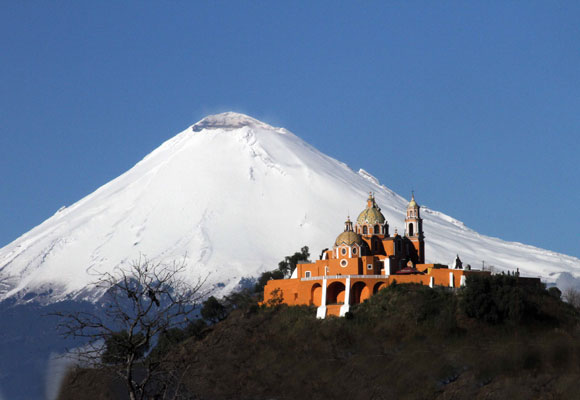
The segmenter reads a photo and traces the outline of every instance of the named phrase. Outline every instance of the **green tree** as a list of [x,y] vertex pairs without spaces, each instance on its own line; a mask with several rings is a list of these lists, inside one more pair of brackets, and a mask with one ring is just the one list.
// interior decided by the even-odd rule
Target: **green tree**
[[462,297],[462,304],[464,312],[469,316],[493,324],[508,322],[518,324],[527,319],[535,318],[539,311],[537,301],[533,298],[549,294],[543,287],[529,286],[520,286],[518,277],[511,275],[498,274],[489,276],[471,275],[467,277],[466,286],[463,290]]
[[256,293],[247,288],[239,291],[233,292],[223,298],[222,302],[227,310],[228,314],[234,310],[239,309],[249,310],[257,307],[257,298]]
[[212,323],[216,323],[226,318],[228,314],[228,312],[225,306],[213,296],[210,296],[207,300],[203,302],[203,305],[201,309],[201,316],[207,321]]
[[128,356],[133,355],[137,360],[142,358],[148,349],[147,341],[142,333],[138,333],[132,336],[131,337],[127,331],[119,331],[111,334],[105,341],[105,349],[102,355],[102,362],[108,364],[120,364],[125,363]]
[[278,265],[278,270],[282,272],[285,277],[290,277],[296,268],[297,264],[301,261],[305,261],[305,262],[309,261],[310,254],[308,245],[301,248],[300,252],[296,252],[290,256],[286,256],[284,260],[280,261]]
[[153,362],[162,362],[165,355],[178,344],[189,338],[194,338],[198,340],[204,337],[207,330],[207,323],[202,319],[197,319],[189,323],[184,329],[175,327],[161,333],[158,338],[156,345],[147,357]]
[[551,287],[548,289],[547,290],[550,295],[557,299],[561,299],[562,295],[562,294],[561,290],[557,287],[553,286],[555,287]]
[[283,260],[278,263],[278,268],[274,270],[262,273],[258,279],[254,287],[254,292],[257,293],[259,298],[262,299],[264,288],[268,281],[272,279],[281,279],[290,277],[296,268],[297,264],[301,261],[309,261],[310,254],[308,246],[303,246],[299,252],[295,252],[292,256],[286,256]]
[[281,270],[277,269],[272,271],[267,271],[261,274],[256,283],[254,289],[255,292],[259,294],[263,294],[263,291],[265,286],[269,280],[274,279],[282,279],[284,278],[284,274]]

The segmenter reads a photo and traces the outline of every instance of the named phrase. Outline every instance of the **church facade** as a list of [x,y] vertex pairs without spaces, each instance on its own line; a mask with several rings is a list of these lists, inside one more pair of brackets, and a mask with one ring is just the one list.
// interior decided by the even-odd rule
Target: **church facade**
[[348,217],[345,223],[344,231],[338,235],[332,248],[323,250],[319,260],[306,264],[298,264],[290,279],[269,280],[264,289],[264,302],[278,296],[285,303],[291,305],[317,305],[317,318],[324,318],[329,315],[344,316],[349,310],[351,305],[358,304],[392,283],[415,283],[433,286],[457,287],[464,285],[466,276],[477,272],[464,269],[458,257],[451,268],[445,265],[425,263],[425,248],[423,228],[423,221],[420,215],[420,207],[413,196],[407,207],[405,222],[405,232],[400,236],[396,230],[392,236],[389,231],[389,225],[376,202],[374,196],[370,194],[365,208],[359,215],[355,224]]

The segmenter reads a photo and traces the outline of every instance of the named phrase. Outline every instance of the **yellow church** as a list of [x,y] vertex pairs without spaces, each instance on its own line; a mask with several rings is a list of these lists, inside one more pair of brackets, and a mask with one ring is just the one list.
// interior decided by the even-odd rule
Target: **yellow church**
[[420,207],[413,196],[407,207],[404,236],[399,235],[396,230],[392,236],[389,232],[389,225],[376,202],[374,197],[371,193],[367,200],[366,208],[360,213],[354,225],[348,217],[345,223],[344,231],[337,236],[332,249],[324,249],[319,260],[306,264],[298,264],[290,279],[269,280],[264,289],[264,302],[271,300],[275,296],[281,296],[282,302],[291,305],[317,305],[317,318],[324,318],[329,315],[344,316],[353,304],[358,304],[392,283],[415,283],[433,286],[459,287],[465,285],[466,276],[483,272],[464,269],[458,256],[452,267],[439,264],[425,264],[425,249],[423,227],[423,221],[420,215]]

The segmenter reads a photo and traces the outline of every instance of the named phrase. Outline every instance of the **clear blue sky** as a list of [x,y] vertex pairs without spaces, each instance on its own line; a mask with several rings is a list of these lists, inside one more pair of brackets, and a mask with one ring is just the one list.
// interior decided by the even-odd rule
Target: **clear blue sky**
[[350,165],[354,169],[363,168],[378,177],[386,186],[407,197],[414,188],[419,202],[453,216],[483,234],[523,242],[580,257],[580,7],[580,2],[470,2],[397,2],[125,1],[4,1],[0,3],[0,245],[7,244],[54,213],[61,206],[71,204],[123,172],[164,141],[207,114],[231,110],[243,112],[296,133],[322,151]]

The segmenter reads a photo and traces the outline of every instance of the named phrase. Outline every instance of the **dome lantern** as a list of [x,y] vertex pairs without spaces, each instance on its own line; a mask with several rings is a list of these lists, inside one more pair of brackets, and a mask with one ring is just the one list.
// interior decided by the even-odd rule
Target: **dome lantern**
[[343,233],[339,234],[335,242],[335,247],[342,245],[352,246],[357,245],[361,246],[364,243],[360,235],[353,231],[353,225],[349,217],[345,222],[345,227]]
[[356,222],[356,231],[363,235],[383,235],[388,236],[388,225],[383,214],[378,206],[372,193],[369,193],[369,196],[367,200],[367,206],[359,215]]

